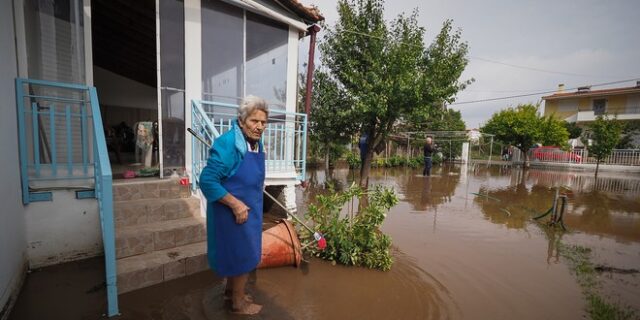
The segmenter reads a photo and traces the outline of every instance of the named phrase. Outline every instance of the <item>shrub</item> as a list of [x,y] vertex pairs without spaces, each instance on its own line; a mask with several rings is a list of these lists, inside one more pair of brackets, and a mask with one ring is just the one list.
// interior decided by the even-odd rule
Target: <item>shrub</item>
[[[326,260],[333,261],[346,265],[361,266],[386,271],[390,269],[393,262],[390,252],[391,241],[390,237],[382,233],[379,229],[391,207],[398,203],[398,199],[392,189],[378,186],[366,192],[354,183],[350,188],[343,192],[339,193],[332,190],[326,195],[318,195],[314,204],[309,205],[307,218],[311,220],[316,230],[325,236],[327,246],[323,251],[312,245],[306,248],[311,254]],[[368,200],[368,205],[364,206],[356,213],[341,214],[344,205],[357,198],[363,200]],[[300,235],[303,242],[311,242],[315,241],[312,233],[305,229],[301,229]]]
[[360,156],[357,154],[353,152],[348,152],[346,158],[346,160],[350,168],[352,169],[360,167],[361,163]]

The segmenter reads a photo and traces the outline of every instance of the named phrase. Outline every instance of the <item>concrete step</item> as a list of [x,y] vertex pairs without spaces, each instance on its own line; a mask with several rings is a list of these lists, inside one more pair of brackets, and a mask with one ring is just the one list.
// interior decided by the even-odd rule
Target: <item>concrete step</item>
[[117,275],[118,293],[120,294],[150,286],[163,282],[193,274],[208,269],[208,265],[206,255],[206,243],[205,241],[153,252],[129,257],[117,260]]
[[188,217],[179,219],[155,222],[125,227],[117,228],[116,233],[116,255],[117,259],[148,253],[155,251],[173,248],[206,240],[206,231],[204,218],[196,217]]
[[124,180],[115,180],[113,183],[113,195],[114,201],[138,200],[145,199],[156,199],[160,198],[164,199],[173,198],[187,198],[191,196],[190,185],[184,186],[179,184],[179,180],[151,178],[138,178],[140,179]]
[[114,211],[115,223],[117,228],[145,224],[151,222],[165,221],[170,220],[195,216],[200,216],[200,199],[196,197],[190,197],[188,198],[148,199],[117,201],[114,202]]

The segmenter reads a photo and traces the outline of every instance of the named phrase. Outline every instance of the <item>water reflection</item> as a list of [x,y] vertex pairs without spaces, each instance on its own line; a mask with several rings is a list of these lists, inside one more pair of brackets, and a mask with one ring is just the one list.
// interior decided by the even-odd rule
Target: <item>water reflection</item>
[[[463,318],[491,319],[500,318],[536,319],[557,318],[581,318],[584,304],[579,287],[562,262],[558,249],[561,242],[574,243],[578,239],[596,244],[599,257],[607,256],[606,263],[616,266],[625,266],[632,261],[636,266],[640,239],[640,176],[601,176],[596,181],[590,172],[569,172],[534,169],[523,170],[519,167],[472,164],[436,167],[431,178],[421,176],[420,170],[400,169],[371,169],[370,185],[380,184],[393,188],[402,201],[390,211],[382,229],[392,237],[394,245],[417,260],[417,265],[428,272],[451,293],[455,305],[460,307]],[[565,222],[570,232],[563,232],[549,228],[538,228],[531,218],[549,210],[557,188],[569,196]],[[346,185],[358,180],[357,172],[340,169],[334,171],[332,177]],[[626,286],[621,290],[613,290],[627,301],[639,301],[640,294]],[[311,188],[300,194],[300,209],[316,194],[324,191]],[[392,269],[406,268],[404,259],[397,259]],[[636,287],[637,280],[624,279]],[[325,176],[322,171],[316,177]]]
[[403,200],[411,204],[414,211],[422,211],[427,212],[431,209],[437,210],[439,206],[452,201],[456,188],[459,184],[461,177],[461,171],[459,167],[453,166],[433,168],[431,177],[425,177],[413,170],[409,170],[403,174],[395,176],[398,187],[397,191],[403,198]]
[[[588,173],[554,171],[535,169],[524,170],[512,169],[509,175],[509,185],[496,187],[493,182],[483,182],[478,189],[478,193],[486,196],[476,196],[474,201],[481,209],[486,218],[493,223],[502,224],[510,228],[524,228],[534,215],[543,213],[551,207],[556,189],[568,196],[568,206],[565,216],[565,223],[571,230],[611,237],[619,241],[640,242],[640,180],[636,177],[600,177],[596,179]],[[499,176],[501,168],[478,169],[479,175],[490,176]]]

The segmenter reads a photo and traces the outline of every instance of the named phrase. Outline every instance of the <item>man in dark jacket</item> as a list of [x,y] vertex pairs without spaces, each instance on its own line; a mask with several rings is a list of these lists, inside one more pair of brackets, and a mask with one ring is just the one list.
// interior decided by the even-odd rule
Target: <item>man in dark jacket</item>
[[426,141],[426,142],[424,146],[424,161],[425,167],[423,171],[423,176],[430,176],[430,172],[432,167],[432,155],[435,151],[432,138],[427,136]]

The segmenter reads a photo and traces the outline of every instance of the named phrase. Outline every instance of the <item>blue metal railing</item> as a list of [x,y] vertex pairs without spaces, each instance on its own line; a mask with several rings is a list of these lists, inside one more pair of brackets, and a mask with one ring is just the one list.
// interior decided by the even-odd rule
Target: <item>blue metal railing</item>
[[112,174],[109,160],[96,89],[88,86],[47,81],[17,78],[16,83],[16,94],[18,113],[19,151],[24,205],[40,199],[33,191],[32,184],[47,182],[49,187],[53,185],[57,187],[71,187],[68,181],[88,180],[94,183],[95,196],[98,200],[105,258],[108,311],[110,317],[118,314],[117,285],[115,246],[115,229],[113,213]]
[[[267,178],[292,175],[297,180],[304,181],[306,176],[306,150],[307,118],[306,114],[290,112],[279,110],[270,110],[267,127],[263,134],[263,140],[266,156],[265,165]],[[228,131],[232,126],[232,121],[236,118],[238,105],[217,102],[193,100],[192,105],[192,119],[191,128],[209,143],[213,143],[216,137]],[[196,188],[200,173],[206,164],[208,156],[208,147],[203,143],[192,137],[192,170],[193,174],[192,187]]]

